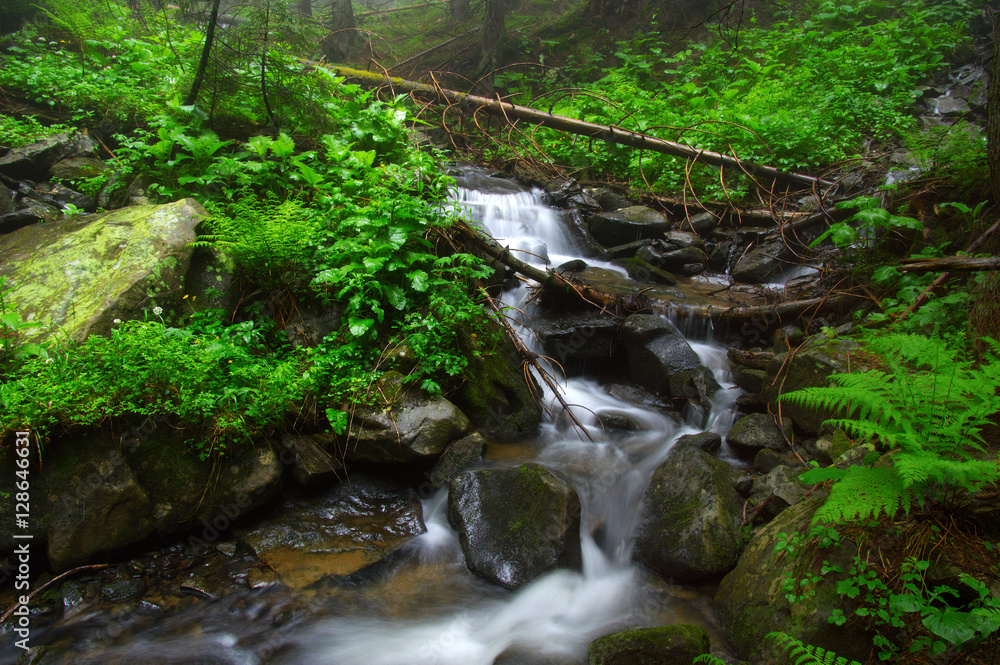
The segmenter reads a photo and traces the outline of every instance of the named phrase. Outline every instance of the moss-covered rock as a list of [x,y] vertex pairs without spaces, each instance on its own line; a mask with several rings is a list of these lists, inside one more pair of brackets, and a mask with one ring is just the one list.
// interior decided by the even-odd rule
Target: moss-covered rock
[[676,446],[657,469],[646,492],[635,545],[635,558],[665,578],[681,582],[691,582],[722,575],[732,569],[746,543],[747,536],[742,525],[742,500],[734,488],[735,472],[731,467],[694,446]]
[[83,440],[63,443],[49,453],[44,473],[49,491],[47,498],[47,528],[49,561],[54,571],[61,571],[92,561],[97,557],[142,540],[154,532],[155,524],[152,503],[126,460],[108,435],[97,434]]
[[580,533],[580,505],[578,495],[568,484],[537,464],[530,463],[509,469],[481,469],[464,472],[455,477],[449,485],[449,521],[457,531],[468,569],[480,577],[509,589],[519,588],[547,570],[558,567],[579,569],[582,564]]
[[[815,335],[795,350],[790,358],[788,352],[774,355],[768,365],[760,397],[771,407],[772,412],[778,413],[777,401],[780,395],[809,387],[826,386],[830,374],[846,372],[849,364],[848,357],[859,346],[854,340],[839,338],[831,339],[824,335]],[[781,405],[781,416],[791,418],[797,427],[809,434],[818,433],[824,420],[836,416],[832,411],[784,401]]]
[[778,536],[781,532],[808,534],[813,513],[826,499],[826,493],[818,493],[784,511],[768,525],[755,533],[733,571],[724,578],[714,599],[714,606],[728,642],[741,657],[759,663],[786,662],[785,653],[776,649],[773,641],[764,639],[768,632],[781,631],[812,645],[833,651],[841,656],[866,661],[872,647],[870,636],[856,629],[830,624],[828,619],[835,608],[849,610],[836,590],[837,575],[830,575],[819,584],[807,584],[805,597],[791,604],[786,597],[784,583],[787,578],[798,580],[818,574],[822,560],[847,570],[857,547],[845,538],[838,547],[822,550],[809,540],[792,554],[774,551]]
[[763,448],[779,451],[785,448],[785,439],[781,431],[774,422],[773,418],[769,414],[755,413],[743,417],[736,421],[727,435],[726,440],[728,444],[738,451],[751,455],[755,455]]
[[669,221],[664,214],[643,206],[631,206],[611,212],[596,213],[588,217],[586,221],[588,229],[594,238],[605,247],[612,247],[646,238],[657,238],[663,236],[669,229]]
[[488,341],[465,332],[460,339],[461,350],[469,361],[465,383],[450,397],[475,425],[492,439],[502,441],[516,440],[531,436],[537,431],[542,419],[542,409],[537,397],[542,393],[534,380],[522,367],[522,360],[511,342],[498,330],[496,335],[488,335]]
[[602,637],[591,643],[588,653],[589,665],[690,665],[697,656],[708,653],[710,649],[710,637],[704,629],[692,625],[680,624],[676,625],[627,630]]
[[157,305],[166,308],[183,297],[183,281],[189,265],[192,250],[188,245],[196,239],[195,227],[207,211],[191,198],[164,205],[131,207],[84,218],[32,225],[0,238],[0,274],[7,278],[6,285],[12,289],[6,300],[15,304],[24,320],[39,325],[22,331],[26,338],[36,341],[48,337],[57,328],[78,342],[91,334],[101,334],[110,330],[113,320],[141,317],[144,309]]

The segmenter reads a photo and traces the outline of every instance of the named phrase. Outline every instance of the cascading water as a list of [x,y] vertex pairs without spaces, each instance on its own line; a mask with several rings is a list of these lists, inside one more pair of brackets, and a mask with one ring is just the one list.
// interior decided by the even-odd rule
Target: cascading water
[[[563,399],[589,436],[563,426],[567,418],[552,417],[542,428],[535,461],[570,481],[581,499],[582,572],[559,570],[541,576],[515,593],[501,592],[477,582],[481,595],[469,594],[451,606],[429,608],[427,616],[410,620],[362,619],[333,619],[311,629],[296,640],[301,647],[294,662],[347,665],[491,665],[500,654],[532,653],[559,663],[584,662],[589,641],[621,628],[664,623],[686,612],[651,586],[648,574],[632,564],[632,544],[643,494],[652,475],[680,435],[705,430],[696,423],[679,424],[659,411],[618,400],[592,379],[570,378],[561,384]],[[542,203],[541,193],[470,171],[461,179],[456,201],[472,219],[525,262],[549,267],[578,257],[579,252],[553,210]],[[423,562],[436,561],[466,575],[458,540],[447,522],[446,488],[423,505],[428,531],[411,543]],[[712,342],[710,326],[691,345],[704,365],[712,369],[723,387],[707,420],[709,429],[725,435],[732,422],[736,393],[725,366],[725,350]],[[640,426],[638,432],[606,434],[600,424],[602,415],[622,415]],[[504,300],[516,312],[524,312],[528,288],[522,285],[505,294]],[[694,326],[678,321],[682,330],[691,337]],[[525,329],[526,343],[531,346],[532,335]],[[709,616],[694,621],[710,625]]]

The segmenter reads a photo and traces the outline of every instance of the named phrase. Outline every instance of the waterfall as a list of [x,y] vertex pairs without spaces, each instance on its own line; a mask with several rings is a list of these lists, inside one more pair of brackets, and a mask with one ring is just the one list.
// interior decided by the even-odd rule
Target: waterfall
[[[643,495],[651,477],[680,435],[703,430],[690,424],[681,424],[659,411],[618,400],[591,378],[570,378],[561,380],[562,397],[590,437],[561,425],[566,419],[554,418],[543,425],[535,461],[571,482],[581,499],[582,571],[556,570],[541,576],[516,592],[504,592],[478,580],[451,604],[428,606],[426,613],[404,619],[359,617],[331,619],[309,629],[296,640],[302,648],[294,662],[335,665],[491,665],[500,653],[529,653],[567,663],[585,662],[587,646],[597,637],[628,627],[662,624],[665,614],[678,613],[649,585],[648,574],[632,563],[632,546]],[[467,217],[529,263],[547,268],[578,257],[580,252],[554,210],[543,203],[542,194],[471,170],[463,175],[454,203]],[[684,321],[676,312],[668,314],[688,339],[704,365],[712,369],[723,387],[708,418],[709,429],[724,434],[732,423],[736,391],[726,368],[725,350],[713,342],[711,324]],[[423,504],[428,531],[410,544],[422,561],[465,571],[457,536],[447,522],[446,487]],[[599,419],[604,414],[623,415],[641,426],[640,432],[605,434]],[[528,290],[522,284],[504,295],[505,304],[523,312]],[[529,330],[523,329],[526,341],[532,339]],[[520,322],[528,327],[530,315]]]

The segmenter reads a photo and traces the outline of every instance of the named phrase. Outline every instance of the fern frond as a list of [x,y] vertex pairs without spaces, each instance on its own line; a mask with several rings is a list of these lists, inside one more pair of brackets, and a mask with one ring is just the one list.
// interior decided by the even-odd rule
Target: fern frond
[[830,495],[824,504],[817,510],[814,519],[818,521],[833,522],[841,522],[878,517],[884,512],[890,519],[902,508],[908,508],[912,494],[898,473],[888,467],[851,466],[846,475],[833,485]]
[[838,655],[834,652],[804,643],[800,640],[785,633],[776,631],[766,634],[767,638],[772,639],[783,649],[787,652],[794,665],[862,665],[857,662]]

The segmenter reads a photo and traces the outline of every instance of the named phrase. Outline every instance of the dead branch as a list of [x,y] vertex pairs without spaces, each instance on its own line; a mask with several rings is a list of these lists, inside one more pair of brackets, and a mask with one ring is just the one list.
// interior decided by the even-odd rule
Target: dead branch
[[347,77],[374,86],[388,86],[392,88],[430,95],[438,102],[458,105],[462,108],[482,109],[495,116],[507,119],[513,118],[578,135],[679,157],[710,165],[736,169],[753,176],[784,181],[812,188],[833,185],[812,176],[785,172],[770,166],[761,165],[718,153],[701,150],[682,144],[623,129],[612,125],[607,126],[549,113],[499,100],[469,94],[372,72],[323,63],[307,62],[313,66],[327,68]]
[[948,256],[950,257],[933,258],[903,259],[897,269],[904,272],[975,271],[985,271],[1000,270],[1000,257],[975,258],[963,256]]

